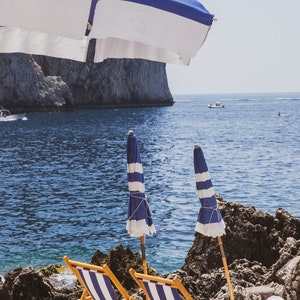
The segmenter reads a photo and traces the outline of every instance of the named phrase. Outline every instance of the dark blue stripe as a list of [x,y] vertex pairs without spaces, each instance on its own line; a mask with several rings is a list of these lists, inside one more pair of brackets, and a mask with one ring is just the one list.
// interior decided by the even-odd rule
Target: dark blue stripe
[[214,210],[207,208],[201,207],[199,213],[198,218],[198,222],[202,224],[219,223],[222,219],[221,213],[220,213],[219,209]]
[[88,20],[90,24],[93,24],[95,9],[96,5],[98,1],[99,0],[92,0],[90,10],[89,16]]
[[128,135],[127,142],[127,163],[129,164],[139,162],[137,163],[141,163],[140,151],[137,143],[136,138],[134,135]]
[[157,290],[159,297],[160,300],[167,300],[167,297],[166,296],[162,285],[156,284],[155,287],[156,285],[156,290]]
[[206,180],[208,181],[204,181],[196,182],[196,187],[198,191],[202,190],[206,190],[212,187],[212,181],[210,180]]
[[105,300],[104,294],[103,293],[101,289],[97,280],[96,275],[94,272],[89,272],[90,277],[94,288],[97,294],[101,300]]
[[123,1],[127,1],[149,6],[162,10],[179,15],[186,18],[190,19],[208,26],[212,25],[214,15],[210,14],[206,8],[202,4],[196,0],[121,0]]
[[181,296],[180,298],[179,293],[177,289],[173,288],[170,290],[172,290],[172,294],[173,294],[175,300],[181,300]]
[[[96,5],[98,1],[99,0],[92,0],[90,10],[88,21],[91,25],[93,24],[95,9]],[[85,35],[88,36],[90,32],[87,28],[86,31]]]
[[[101,300],[106,300],[96,276],[96,272],[90,272],[89,269],[85,269],[87,270],[91,280],[94,288],[97,294]],[[102,273],[105,283],[110,295],[111,295],[112,299],[117,300],[112,284],[108,276]],[[89,285],[85,279],[83,272],[81,269],[77,268],[78,271],[85,284],[88,289],[90,295],[92,296],[93,294],[90,289],[89,286]]]
[[128,182],[139,182],[144,183],[144,176],[142,172],[142,174],[140,173],[134,172],[136,173],[127,173]]
[[208,171],[208,169],[204,156],[202,149],[199,147],[194,149],[194,169],[196,174],[199,173],[203,173]]
[[131,195],[129,200],[128,209],[128,220],[140,220],[145,219],[147,225],[150,226],[154,223],[153,222],[151,212],[149,207],[146,201],[140,198],[142,198],[146,196],[142,193],[134,193],[134,196]]
[[112,283],[109,277],[105,275],[104,274],[104,278],[103,276],[106,285],[108,289],[109,293],[112,298],[113,299],[117,300],[117,298],[114,290],[113,287]]
[[147,291],[150,298],[150,300],[157,300],[155,299],[154,298],[149,287],[149,286],[148,282],[144,281],[143,282],[143,283]]
[[215,195],[210,196],[212,197],[201,198],[200,201],[201,205],[204,207],[210,207],[217,208],[217,201]]
[[[84,275],[81,269],[78,269],[78,271],[85,284],[88,289],[90,295],[92,296],[94,294],[92,294],[90,289],[89,286],[89,285],[85,279]],[[104,297],[102,293],[101,294],[101,290],[99,294],[100,299],[104,299]],[[91,278],[90,272],[88,273]],[[91,279],[93,280],[92,277]]]

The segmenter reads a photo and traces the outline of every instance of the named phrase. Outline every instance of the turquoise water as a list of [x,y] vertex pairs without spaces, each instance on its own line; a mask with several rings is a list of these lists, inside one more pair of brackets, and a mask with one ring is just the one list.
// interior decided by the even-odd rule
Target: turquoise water
[[[0,157],[1,164],[0,181],[0,274],[5,274],[8,270],[29,265],[36,267],[62,262],[63,254],[75,259],[89,262],[94,252],[98,249],[106,253],[120,243],[125,247],[130,246],[135,252],[140,250],[139,239],[130,238],[125,229],[128,197],[126,166],[126,147],[127,131],[133,128],[138,139],[144,168],[146,190],[158,234],[146,238],[147,261],[160,272],[172,271],[181,267],[194,238],[194,229],[200,205],[196,192],[193,165],[193,148],[195,143],[201,143],[216,193],[220,193],[224,199],[255,207],[272,214],[281,206],[296,217],[300,219],[300,124],[300,93],[292,94],[209,95],[197,95],[175,96],[175,104],[171,107],[100,110],[83,110],[61,113],[29,113],[27,121],[0,122],[2,142]],[[225,105],[225,109],[209,109],[207,105],[221,100]]]

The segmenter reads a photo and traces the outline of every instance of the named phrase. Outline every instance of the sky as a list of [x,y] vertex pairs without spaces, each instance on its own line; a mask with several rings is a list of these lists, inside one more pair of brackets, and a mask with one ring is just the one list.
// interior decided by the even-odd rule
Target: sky
[[250,93],[273,92],[300,92],[300,0],[200,0],[210,13],[214,14],[217,19],[213,24],[205,42],[191,62],[189,66],[184,66],[167,64],[167,73],[169,85],[172,94],[204,94],[227,93]]

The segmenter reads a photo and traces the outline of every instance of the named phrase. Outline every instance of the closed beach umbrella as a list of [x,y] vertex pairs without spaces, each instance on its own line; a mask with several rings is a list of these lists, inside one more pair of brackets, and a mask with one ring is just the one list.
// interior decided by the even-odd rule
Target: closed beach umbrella
[[221,236],[225,233],[225,225],[220,212],[218,206],[214,190],[203,152],[200,146],[196,145],[194,149],[194,165],[196,180],[196,186],[199,199],[200,199],[201,205],[195,230],[200,233],[206,236],[214,237]]
[[231,285],[227,264],[224,250],[222,242],[221,236],[225,234],[225,224],[223,220],[222,216],[219,210],[218,205],[210,176],[203,152],[199,145],[195,145],[194,150],[194,165],[196,180],[196,186],[199,199],[201,203],[201,207],[199,213],[195,230],[196,231],[206,236],[212,237],[216,237],[221,251],[222,259],[229,291],[230,299],[233,300],[234,298]]
[[128,206],[128,215],[126,224],[126,228],[128,232],[131,237],[140,237],[142,252],[143,265],[144,273],[147,274],[147,269],[145,247],[145,235],[153,234],[156,232],[154,224],[152,218],[152,216],[145,192],[145,188],[144,179],[143,169],[141,161],[140,152],[137,142],[136,138],[133,131],[128,131],[127,148],[127,167],[128,185],[130,194]]

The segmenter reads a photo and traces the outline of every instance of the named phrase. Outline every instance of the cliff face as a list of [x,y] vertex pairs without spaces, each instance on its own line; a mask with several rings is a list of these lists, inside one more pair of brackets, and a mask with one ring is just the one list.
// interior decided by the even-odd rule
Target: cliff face
[[101,63],[94,64],[92,60],[93,44],[91,44],[86,64],[69,60],[47,57],[22,54],[0,54],[0,104],[14,111],[34,111],[93,107],[103,108],[116,107],[151,106],[165,106],[173,104],[173,99],[168,86],[165,64],[161,63],[143,60],[117,59],[108,59]]
[[49,108],[57,108],[67,106],[73,106],[73,97],[70,89],[66,83],[58,76],[50,76],[46,77],[39,66],[30,55],[20,54],[0,54],[0,105],[12,110],[14,112],[42,110],[46,110]]

